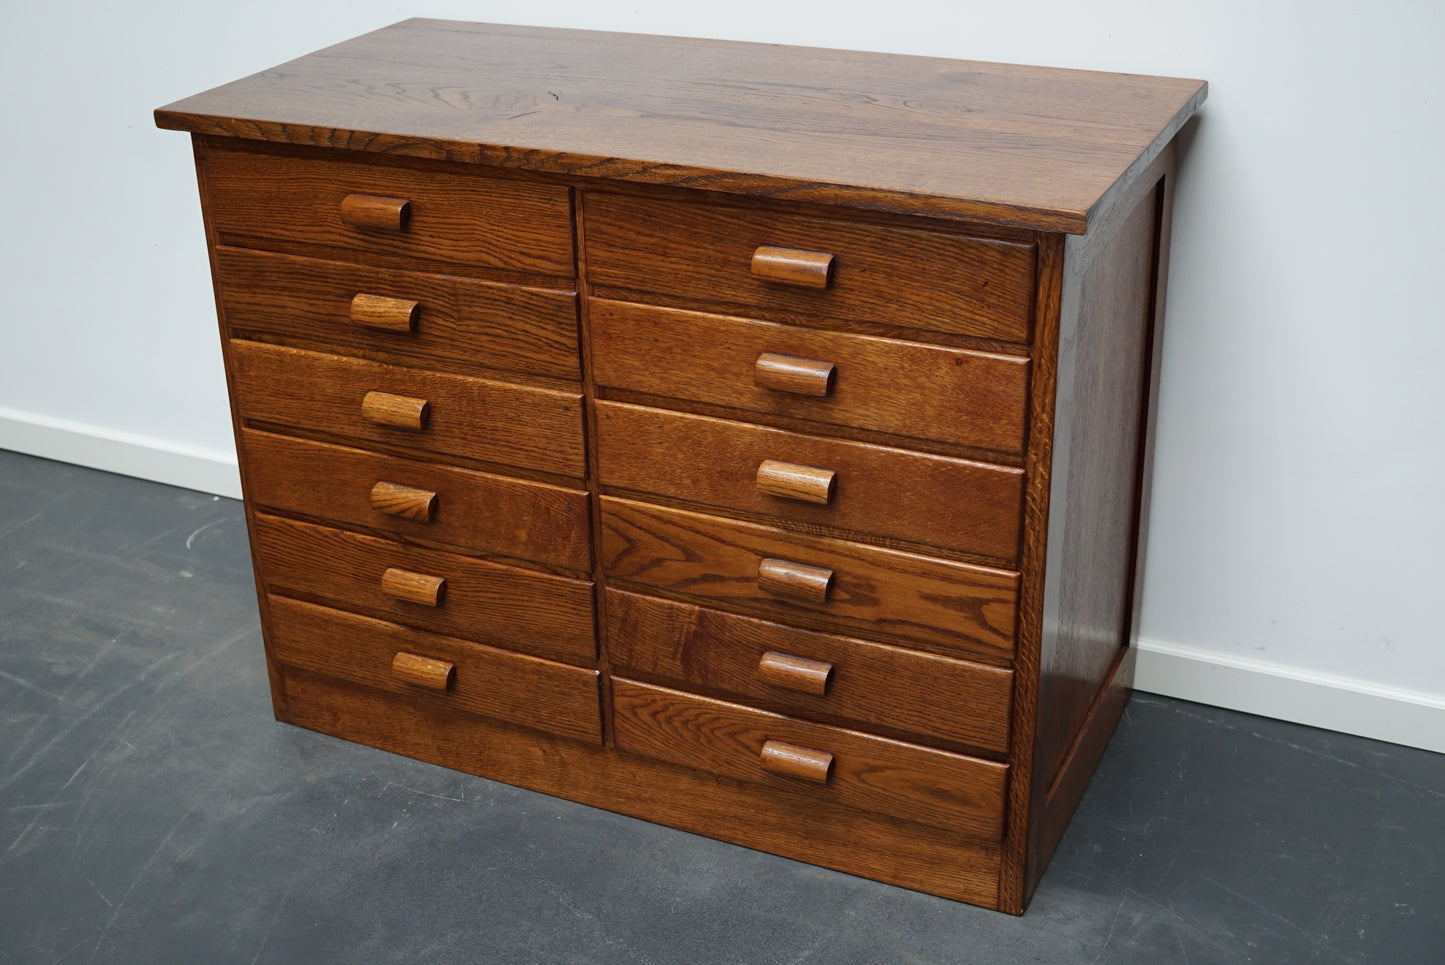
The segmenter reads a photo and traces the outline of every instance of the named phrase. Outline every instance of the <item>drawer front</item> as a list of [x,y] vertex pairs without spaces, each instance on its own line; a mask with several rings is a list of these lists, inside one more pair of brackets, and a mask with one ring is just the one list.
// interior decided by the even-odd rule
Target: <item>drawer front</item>
[[[1025,450],[1028,361],[1020,358],[706,314],[594,299],[587,304],[595,376],[599,386],[716,405],[754,412],[1017,455]],[[757,383],[759,359],[767,354],[831,365],[833,377],[824,395],[809,394],[805,385],[789,389]]]
[[878,732],[924,743],[948,742],[1000,753],[1008,750],[1012,679],[1011,671],[793,627],[609,588],[606,606],[610,660],[615,673],[661,679],[692,691],[708,691],[771,711],[823,723]]
[[235,339],[230,343],[238,410],[245,419],[346,436],[367,443],[378,443],[520,467],[582,479],[585,473],[581,395],[428,371]]
[[595,664],[596,656],[593,584],[336,529],[257,513],[252,536],[264,585],[273,592],[319,597],[380,618],[566,663]]
[[602,548],[604,569],[613,579],[790,622],[871,638],[882,635],[907,639],[911,645],[943,654],[970,653],[1005,659],[1013,654],[1018,585],[1017,573],[973,566],[838,540],[805,536],[768,527],[608,497],[602,497]]
[[[303,245],[393,261],[437,263],[569,277],[574,273],[570,191],[567,187],[485,177],[475,168],[463,174],[427,168],[213,149],[203,154],[203,175],[211,220],[221,243],[260,248],[276,243]],[[362,208],[377,209],[366,198],[406,204],[406,211],[392,218],[353,213],[357,197]]]
[[[790,793],[956,831],[991,841],[1000,840],[1008,766],[812,723],[616,677],[613,682],[614,734],[618,749]],[[770,745],[774,762],[781,745],[826,756],[826,771],[820,759],[808,764],[804,774],[781,773],[764,764],[765,745]]]
[[[1028,245],[903,228],[861,224],[676,201],[587,193],[584,197],[587,274],[592,286],[658,294],[731,308],[783,321],[798,317],[845,320],[1019,342],[1029,340],[1034,289],[1035,247]],[[753,272],[757,249],[769,247],[832,255],[825,287],[809,287],[768,280]]]
[[584,741],[601,742],[601,718],[598,673],[273,595],[268,597],[271,658],[287,665],[395,693],[403,693],[463,712],[500,719]]
[[846,530],[1010,561],[1018,558],[1023,484],[1022,470],[902,450],[804,435],[754,425],[637,406],[597,402],[599,477],[605,489],[654,495],[817,526]]
[[[426,274],[219,246],[214,255],[223,318],[232,330],[272,334],[345,350],[359,350],[444,370],[459,365],[579,381],[577,296],[571,292],[490,283],[444,275]],[[404,327],[378,327],[373,319],[353,318],[353,300],[368,295],[417,303],[415,321]]]
[[[393,533],[398,536],[581,571],[590,569],[588,496],[585,492],[383,455],[342,446],[313,442],[246,428],[240,435],[244,452],[246,495],[256,505]],[[412,509],[419,501],[384,493],[380,501],[394,510],[390,513],[374,506],[379,482],[433,496],[431,519]]]

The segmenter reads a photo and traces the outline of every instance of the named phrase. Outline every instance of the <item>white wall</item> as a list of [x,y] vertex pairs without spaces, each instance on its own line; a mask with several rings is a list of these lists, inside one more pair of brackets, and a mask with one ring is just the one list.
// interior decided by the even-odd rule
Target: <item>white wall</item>
[[0,362],[0,445],[234,495],[235,470],[189,146],[184,136],[152,129],[151,108],[405,16],[423,15],[805,44],[1208,78],[1212,97],[1186,137],[1178,194],[1140,671],[1141,687],[1445,751],[1445,649],[1433,605],[1445,576],[1439,549],[1445,544],[1445,389],[1433,373],[1445,349],[1445,332],[1434,288],[1435,227],[1445,222],[1445,192],[1433,175],[1445,150],[1444,8],[1433,0],[1360,2],[1053,0],[1007,5],[960,0],[790,2],[739,0],[716,6],[642,0],[620,5],[577,2],[427,3],[161,0],[111,5],[57,1],[0,6],[0,78],[7,92],[6,229],[0,236],[6,312]]

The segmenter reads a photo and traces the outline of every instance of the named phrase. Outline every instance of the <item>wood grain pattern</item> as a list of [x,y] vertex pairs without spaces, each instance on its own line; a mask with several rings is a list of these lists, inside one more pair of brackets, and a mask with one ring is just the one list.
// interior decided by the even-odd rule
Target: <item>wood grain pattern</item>
[[795,600],[820,606],[827,604],[834,580],[834,573],[831,569],[779,559],[766,558],[759,561],[757,569],[757,588],[763,592],[787,600]]
[[445,599],[446,581],[444,577],[414,572],[396,568],[388,568],[381,574],[380,585],[381,593],[395,599],[429,607],[440,607]]
[[363,327],[392,332],[411,333],[416,330],[420,314],[420,303],[414,300],[396,298],[362,292],[352,297],[349,314],[351,322]]
[[[815,317],[836,318],[1020,342],[1029,338],[1034,250],[1031,245],[890,227],[589,192],[582,199],[588,226],[586,239],[589,281],[593,286],[674,297],[738,313],[787,322]],[[770,284],[750,271],[753,254],[760,243],[833,252],[832,271],[825,290]]]
[[[628,676],[652,679],[796,717],[934,745],[968,746],[1000,754],[1008,748],[1012,674],[1007,670],[799,628],[611,588],[607,592],[607,633],[613,666]],[[758,671],[763,657],[774,650],[829,665],[834,669],[823,694],[808,694],[780,687]]]
[[[800,807],[815,799],[829,799],[844,805],[929,824],[994,841],[1001,835],[1006,765],[800,721],[677,691],[614,677],[615,737],[618,749],[716,773],[737,780],[767,784],[782,793],[801,794]],[[761,764],[762,747],[769,741],[777,741],[832,755],[832,770],[825,787],[804,786],[790,776],[777,776]]]
[[[864,336],[826,332],[736,318],[593,299],[589,300],[589,332],[593,348],[593,371],[598,385],[733,408],[760,415],[785,416],[829,426],[851,426],[912,439],[932,440],[1012,454],[1023,453],[1029,363],[1026,359]],[[768,352],[834,363],[837,374],[832,390],[823,397],[808,397],[754,384],[757,358]]]
[[834,756],[828,752],[804,748],[774,740],[767,740],[762,746],[759,762],[764,770],[820,784],[827,784],[832,774]]
[[1029,397],[1029,447],[1025,463],[1026,481],[1016,656],[1012,664],[1014,692],[1008,759],[1013,777],[1009,789],[998,898],[998,909],[1021,915],[1032,893],[1027,867],[1040,798],[1035,793],[1034,743],[1039,714],[1048,712],[1038,705],[1039,651],[1043,635],[1042,604],[1046,583],[1054,436],[1063,280],[1068,264],[1065,239],[1060,235],[1041,239],[1036,310],[1039,319]]
[[767,651],[758,659],[757,678],[766,684],[817,696],[825,696],[833,678],[834,664],[774,651]]
[[389,197],[352,193],[344,196],[339,203],[339,214],[341,222],[351,227],[389,231],[402,231],[408,227],[411,215],[411,202],[405,198]]
[[[499,370],[577,381],[579,377],[576,294],[569,292],[488,283],[474,280],[222,247],[215,252],[219,300],[230,330],[265,333],[378,356],[393,361],[454,371]],[[354,325],[350,313],[354,296],[367,291],[420,304],[414,332],[374,330]]]
[[750,264],[750,270],[753,275],[763,280],[809,288],[824,289],[829,285],[834,258],[830,253],[762,246],[754,251]]
[[374,483],[370,492],[370,507],[377,512],[419,523],[429,524],[435,521],[438,510],[438,494],[432,491],[403,485],[384,480]]
[[[562,662],[588,666],[596,662],[593,584],[333,528],[257,513],[252,530],[258,569],[265,588],[288,595],[305,594],[392,622],[406,624]],[[386,591],[382,576],[392,568],[422,573],[445,581],[446,589],[435,607],[399,601]]]
[[829,505],[836,490],[837,473],[833,470],[764,458],[759,464],[755,474],[755,488],[758,494],[818,505]]
[[155,120],[161,127],[236,137],[448,159],[488,165],[884,210],[969,218],[1082,234],[1109,185],[1144,168],[1206,97],[1204,82],[903,56],[595,32],[410,20],[160,109]]
[[431,413],[431,404],[429,400],[372,390],[366,392],[361,401],[360,414],[363,419],[377,425],[418,431],[427,429]]
[[1128,697],[1137,612],[1175,133],[1204,100],[1203,83],[752,45],[412,20],[158,111],[157,123],[193,131],[277,712],[285,720],[740,843],[1016,913],[1022,912]]
[[[561,735],[601,743],[601,728],[597,673],[368,618],[283,597],[272,597],[270,634],[274,654],[281,663],[380,689],[421,694],[457,711],[494,717]],[[393,674],[393,662],[399,652],[454,666],[453,684],[442,693],[431,687],[418,691],[415,681]]]
[[455,683],[455,664],[411,653],[399,652],[393,658],[391,668],[392,676],[400,681],[433,690],[442,691],[449,691]]
[[[603,496],[601,561],[608,577],[801,625],[867,637],[904,638],[919,648],[946,654],[981,654],[996,660],[1013,654],[1017,574],[830,539],[802,536],[766,527]],[[780,558],[833,571],[834,577],[826,603],[778,599],[757,588],[758,565],[765,558]]]
[[501,721],[457,714],[422,695],[388,693],[285,667],[282,687],[289,698],[281,709],[284,721],[487,777],[829,868],[992,908],[996,900],[999,865],[998,845],[941,829],[817,800],[800,809],[794,797],[778,795],[767,787],[739,782],[595,745],[516,728]]
[[[569,191],[566,187],[491,179],[474,170],[449,172],[396,168],[355,160],[216,149],[205,153],[212,219],[222,243],[263,248],[274,242],[290,242],[363,256],[382,252],[426,263],[449,263],[558,276],[571,276],[574,269]],[[409,200],[409,218],[388,230],[357,229],[343,218],[343,199],[355,194],[402,195]]]
[[[755,425],[610,402],[597,402],[598,470],[605,492],[667,497],[699,505],[775,518],[783,525],[801,523],[834,531],[839,535],[866,534],[1007,561],[1017,559],[1020,538],[1023,473],[1017,469],[890,448],[809,436]],[[782,497],[759,486],[761,463],[781,459],[836,473],[832,497],[821,503]]]
[[[588,501],[585,492],[450,467],[427,464],[336,445],[313,442],[248,429],[241,431],[242,444],[249,454],[248,473],[244,480],[248,496],[255,504],[297,514],[391,532],[399,536],[580,571],[590,569]],[[421,523],[375,511],[370,500],[372,485],[380,480],[437,494],[434,522]]]
[[[363,443],[381,444],[523,468],[579,479],[585,474],[581,393],[556,391],[374,362],[251,341],[236,341],[231,345],[238,392],[237,408],[243,419],[327,433]],[[426,424],[403,429],[367,416],[364,402],[375,391],[426,402]]]
[[814,397],[826,397],[832,392],[836,376],[836,365],[831,362],[813,359],[806,359],[770,352],[762,352],[758,357],[754,367],[754,384],[762,388]]
[[1068,379],[1067,409],[1056,422],[1056,460],[1065,460],[1065,473],[1055,472],[1051,531],[1060,541],[1061,559],[1091,559],[1091,566],[1060,567],[1054,594],[1045,595],[1045,625],[1056,628],[1041,647],[1039,700],[1051,713],[1040,720],[1037,750],[1041,778],[1051,783],[1121,649],[1129,645],[1138,493],[1138,463],[1146,392],[1146,354],[1152,310],[1151,287],[1158,213],[1156,197],[1147,196],[1080,280],[1075,353],[1061,360],[1060,380]]

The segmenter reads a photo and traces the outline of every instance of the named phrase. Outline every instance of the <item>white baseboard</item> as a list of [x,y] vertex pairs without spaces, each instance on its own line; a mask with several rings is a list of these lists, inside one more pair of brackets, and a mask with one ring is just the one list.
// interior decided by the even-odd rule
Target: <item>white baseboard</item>
[[241,492],[239,471],[234,451],[218,451],[180,445],[164,440],[0,407],[0,448],[232,498],[240,498]]
[[1445,697],[1384,686],[1353,679],[1319,673],[1157,641],[1139,640],[1135,689],[1409,746],[1445,754]]

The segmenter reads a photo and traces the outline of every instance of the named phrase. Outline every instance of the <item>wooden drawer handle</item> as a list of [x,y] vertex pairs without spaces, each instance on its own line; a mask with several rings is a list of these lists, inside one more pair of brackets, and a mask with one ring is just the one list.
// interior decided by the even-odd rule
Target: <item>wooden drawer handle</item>
[[827,602],[834,575],[830,569],[775,559],[763,559],[759,566],[757,584],[760,589],[771,594],[819,604]]
[[415,332],[418,323],[420,306],[417,301],[363,293],[353,296],[350,308],[350,317],[353,323],[363,327],[380,330],[406,333]]
[[411,214],[411,204],[408,199],[395,197],[377,196],[353,193],[345,196],[340,203],[340,214],[342,222],[348,226],[367,229],[404,230],[408,225]]
[[796,394],[820,397],[828,396],[834,387],[836,367],[833,363],[772,353],[762,353],[755,362],[754,383],[759,387]]
[[759,466],[756,475],[756,488],[758,493],[820,505],[829,504],[834,494],[837,474],[832,470],[765,459]]
[[769,739],[763,746],[760,757],[763,768],[772,772],[825,785],[829,778],[834,758],[831,753],[809,749]]
[[818,696],[824,696],[831,680],[833,665],[829,663],[777,652],[769,651],[762,655],[758,668],[759,677],[769,684]]
[[445,596],[446,580],[440,577],[417,573],[396,568],[387,568],[381,578],[381,590],[383,594],[401,600],[432,607],[440,606]]
[[751,273],[758,278],[784,284],[824,290],[829,284],[834,257],[829,253],[770,247],[758,247],[751,258]]
[[407,683],[439,691],[446,691],[452,688],[455,677],[455,669],[454,664],[406,652],[397,652],[392,663],[392,673],[394,677]]
[[427,427],[430,414],[430,404],[428,400],[390,394],[372,390],[363,397],[361,409],[363,418],[376,424],[414,430],[421,430]]
[[426,523],[433,522],[436,515],[438,499],[437,493],[380,480],[372,488],[370,498],[372,508],[377,511],[398,517]]

